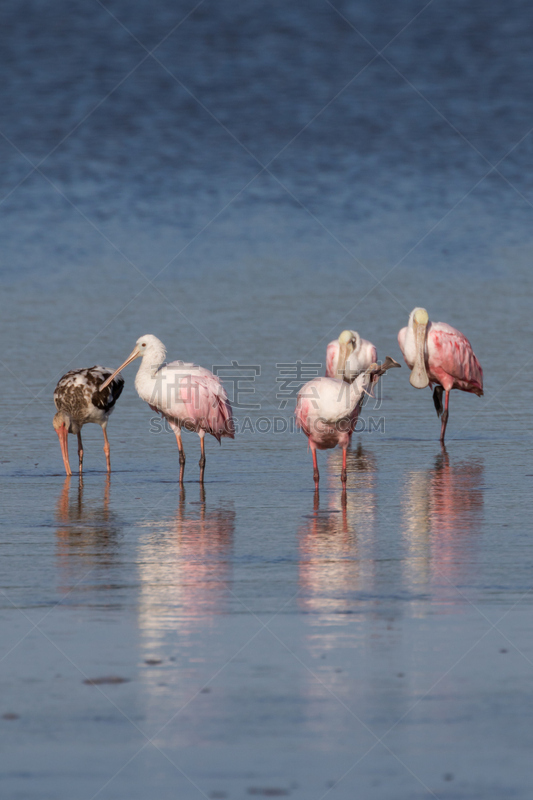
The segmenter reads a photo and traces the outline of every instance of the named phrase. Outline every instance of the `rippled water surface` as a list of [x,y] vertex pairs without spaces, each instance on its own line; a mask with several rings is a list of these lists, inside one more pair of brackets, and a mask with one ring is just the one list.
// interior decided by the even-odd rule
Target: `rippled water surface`
[[[530,799],[533,696],[531,493],[532,239],[533,14],[527,2],[306,2],[125,2],[5,2],[1,16],[0,152],[2,449],[1,454],[0,671],[1,795],[12,800],[121,800],[272,797],[402,800],[431,797],[473,800]],[[464,331],[485,369],[485,397],[452,394],[446,450],[441,450],[431,394],[411,389],[406,368],[387,374],[380,397],[368,403],[348,457],[348,493],[340,493],[341,451],[320,452],[321,490],[316,498],[305,438],[291,429],[294,400],[284,394],[279,364],[323,364],[327,342],[348,326],[375,342],[380,356],[400,357],[395,336],[415,304]],[[84,427],[85,476],[65,479],[52,419],[54,383],[69,368],[99,364],[118,366],[147,331],[163,339],[170,355],[211,367],[239,363],[258,369],[253,395],[242,395],[235,441],[208,442],[205,489],[197,484],[198,437],[185,433],[186,483],[178,490],[176,444],[134,392],[134,365],[125,369],[126,387],[109,425],[113,474],[107,479],[100,429]]]

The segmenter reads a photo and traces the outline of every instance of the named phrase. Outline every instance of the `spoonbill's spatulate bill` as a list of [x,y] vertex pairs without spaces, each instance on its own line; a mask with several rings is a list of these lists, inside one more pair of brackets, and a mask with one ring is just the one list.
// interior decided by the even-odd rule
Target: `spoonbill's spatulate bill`
[[[83,462],[83,448],[81,436],[81,427],[87,423],[96,423],[102,427],[104,438],[104,450],[108,472],[110,472],[110,448],[106,430],[109,417],[123,389],[124,381],[118,370],[115,374],[109,369],[99,366],[69,371],[59,381],[54,391],[54,401],[57,411],[52,422],[59,438],[66,474],[72,475],[68,454],[68,433],[76,434],[78,439],[79,470],[81,475]],[[101,387],[104,380],[106,387]]]
[[[307,436],[313,459],[315,489],[318,489],[319,477],[316,450],[330,449],[339,446],[343,449],[343,463],[341,478],[344,489],[347,481],[346,464],[346,451],[356,424],[364,396],[369,393],[372,387],[387,370],[401,365],[388,356],[381,367],[376,363],[371,364],[364,372],[353,378],[346,362],[350,354],[350,341],[342,340],[340,345],[347,344],[346,348],[341,349],[342,367],[344,374],[344,379],[326,377],[315,378],[304,385],[298,395],[296,409],[296,424]],[[341,334],[344,340],[350,337]]]
[[[438,322],[430,322],[427,311],[422,308],[415,308],[410,315],[408,325],[399,331],[398,341],[405,360],[411,370],[410,383],[416,388],[435,387],[433,397],[437,415],[442,415],[440,441],[444,442],[445,434],[448,418],[449,394],[452,389],[459,389],[479,396],[483,395],[483,371],[468,339],[459,331],[446,323]],[[442,400],[442,393],[445,392],[445,402],[443,407]]]
[[[354,377],[363,372],[373,363],[377,363],[377,349],[370,341],[363,339],[356,331],[346,330],[341,333],[338,339],[334,340],[328,344],[326,354],[326,377],[342,379],[344,375],[343,364],[345,364],[348,371]],[[343,349],[350,345],[351,352],[346,357]]]
[[139,338],[132,353],[120,368],[101,385],[103,390],[121,370],[138,357],[142,359],[135,381],[135,387],[140,397],[149,404],[150,408],[165,417],[175,434],[179,450],[179,461],[180,465],[179,482],[183,483],[185,456],[181,435],[182,428],[199,433],[201,447],[200,470],[200,482],[204,481],[205,459],[204,437],[207,432],[220,441],[222,437],[234,438],[232,411],[226,392],[218,378],[210,371],[194,364],[180,361],[165,363],[166,348],[155,335],[146,335]]

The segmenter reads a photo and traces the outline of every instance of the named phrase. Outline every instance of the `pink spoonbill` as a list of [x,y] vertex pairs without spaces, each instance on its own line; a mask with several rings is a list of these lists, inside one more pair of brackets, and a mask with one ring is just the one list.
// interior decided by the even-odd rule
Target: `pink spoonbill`
[[180,361],[165,363],[166,348],[155,335],[144,335],[137,340],[134,350],[124,363],[102,385],[101,389],[105,388],[116,375],[136,358],[143,358],[135,379],[135,387],[141,399],[148,403],[151,409],[161,414],[168,422],[175,434],[179,451],[179,483],[183,483],[185,456],[181,434],[182,428],[197,432],[200,438],[201,453],[200,462],[200,482],[203,483],[206,459],[204,437],[207,432],[220,442],[222,437],[234,438],[232,411],[224,388],[217,377],[210,371],[194,364]]
[[[371,342],[360,337],[358,332],[345,329],[337,339],[332,341],[328,344],[326,354],[326,377],[343,379],[344,371],[342,364],[346,363],[348,370],[356,377],[360,372],[364,372],[371,364],[377,362],[377,349]],[[351,350],[345,358],[346,348]]]
[[[415,308],[410,315],[408,325],[399,331],[398,341],[405,360],[411,370],[410,383],[416,388],[435,387],[433,394],[434,405],[441,420],[440,442],[444,442],[445,433],[449,414],[449,393],[453,388],[483,396],[483,371],[468,339],[459,331],[446,323],[438,322],[430,322],[427,311],[422,308]],[[443,407],[442,398],[445,392],[445,401]]]
[[313,459],[315,489],[318,490],[319,478],[316,450],[330,449],[339,446],[343,449],[343,463],[341,475],[341,481],[345,489],[347,480],[346,465],[347,450],[365,394],[370,394],[373,385],[389,368],[401,366],[388,356],[381,367],[376,363],[370,364],[366,370],[354,378],[349,368],[343,365],[343,379],[326,377],[315,378],[304,385],[298,395],[296,409],[296,424],[307,436]]
[[[68,454],[68,433],[76,434],[78,439],[79,472],[82,473],[83,455],[83,447],[81,435],[81,427],[87,423],[96,423],[102,427],[104,438],[104,450],[107,466],[107,472],[111,472],[110,457],[110,447],[106,431],[108,420],[124,388],[124,380],[119,373],[100,366],[69,371],[60,379],[54,391],[54,401],[57,411],[53,419],[53,425],[59,437],[62,455],[67,476],[72,475]],[[105,386],[100,385],[105,381]]]

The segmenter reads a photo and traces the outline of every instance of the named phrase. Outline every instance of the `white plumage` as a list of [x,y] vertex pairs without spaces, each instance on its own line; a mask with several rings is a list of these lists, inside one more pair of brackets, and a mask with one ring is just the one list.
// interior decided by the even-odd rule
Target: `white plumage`
[[222,437],[234,438],[232,411],[226,392],[219,379],[209,370],[191,363],[180,361],[165,363],[166,348],[156,336],[148,334],[139,338],[131,355],[104,383],[103,387],[107,386],[114,376],[136,358],[142,358],[135,380],[135,387],[140,397],[149,404],[150,408],[165,417],[175,434],[179,450],[179,461],[180,465],[179,482],[183,483],[185,456],[181,434],[181,428],[197,432],[200,438],[201,453],[200,462],[200,483],[204,480],[205,458],[205,434],[209,433],[220,442]]

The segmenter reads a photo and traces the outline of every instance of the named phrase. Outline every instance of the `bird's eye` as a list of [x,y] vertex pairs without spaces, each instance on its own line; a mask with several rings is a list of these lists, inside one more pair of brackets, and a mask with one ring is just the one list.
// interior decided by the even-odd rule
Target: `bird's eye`
[[144,343],[142,343],[142,347],[145,347],[147,345]]

